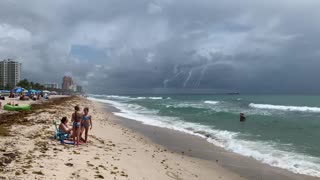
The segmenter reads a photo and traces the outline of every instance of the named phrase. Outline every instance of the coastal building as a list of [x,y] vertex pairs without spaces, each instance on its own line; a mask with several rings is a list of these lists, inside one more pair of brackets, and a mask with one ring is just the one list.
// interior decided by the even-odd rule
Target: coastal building
[[58,89],[58,84],[56,83],[46,83],[44,84],[45,88]]
[[73,82],[72,77],[68,76],[64,76],[63,78],[62,89],[64,90],[68,90],[72,89],[73,85]]
[[21,63],[15,61],[11,59],[7,59],[7,60],[0,61],[0,87],[2,88],[6,88],[6,87],[10,88],[14,88],[21,79],[21,67],[22,67]]
[[77,89],[75,88],[77,87],[76,84],[74,84],[70,86],[69,89],[70,90],[76,92]]
[[77,85],[76,88],[76,92],[80,93],[84,92],[82,90],[82,86]]

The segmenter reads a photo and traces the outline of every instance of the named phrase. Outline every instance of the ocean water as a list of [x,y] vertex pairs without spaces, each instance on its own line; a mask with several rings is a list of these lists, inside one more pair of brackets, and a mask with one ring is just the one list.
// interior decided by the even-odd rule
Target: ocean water
[[[263,163],[289,170],[296,173],[320,177],[320,96],[258,95],[218,95],[160,96],[157,97],[145,96],[90,95],[89,99],[110,104],[121,110],[116,115],[136,120],[146,124],[173,129],[205,138],[208,142],[224,148],[229,151],[253,158]],[[239,112],[243,112],[247,118],[246,122],[239,122]]]

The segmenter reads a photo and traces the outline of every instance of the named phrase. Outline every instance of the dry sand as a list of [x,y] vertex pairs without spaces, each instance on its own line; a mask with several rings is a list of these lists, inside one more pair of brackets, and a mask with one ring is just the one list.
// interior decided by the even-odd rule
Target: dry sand
[[[163,147],[153,143],[148,139],[137,133],[118,124],[117,118],[110,113],[104,111],[100,104],[95,103],[79,98],[68,97],[58,99],[39,105],[33,105],[33,110],[27,113],[23,112],[18,114],[8,115],[0,114],[0,127],[5,127],[10,128],[10,136],[0,137],[0,179],[130,179],[135,180],[151,179],[149,180],[157,179],[161,180],[170,179],[180,180],[185,179],[206,179],[210,180],[221,179],[242,179],[240,176],[220,166],[214,162],[190,157],[183,154],[172,152]],[[89,143],[83,144],[78,147],[71,145],[63,145],[59,142],[53,139],[54,127],[51,121],[66,116],[70,119],[73,108],[78,103],[81,107],[88,106],[93,117],[93,128],[89,133]]]

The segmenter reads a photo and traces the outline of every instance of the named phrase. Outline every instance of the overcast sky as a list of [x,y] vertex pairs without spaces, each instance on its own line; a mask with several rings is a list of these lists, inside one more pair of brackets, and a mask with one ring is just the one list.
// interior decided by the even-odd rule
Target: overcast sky
[[221,1],[215,0],[108,0],[101,1],[83,0],[56,0],[52,1],[34,0],[23,1],[13,0],[0,0],[0,59],[13,58],[23,62],[23,76],[33,81],[46,82],[61,82],[63,75],[71,75],[79,84],[83,85],[92,93],[103,93],[103,89],[118,88],[122,89],[133,88],[212,88],[236,90],[242,92],[320,92],[320,85],[319,81],[320,73],[320,20],[320,0],[225,0]]

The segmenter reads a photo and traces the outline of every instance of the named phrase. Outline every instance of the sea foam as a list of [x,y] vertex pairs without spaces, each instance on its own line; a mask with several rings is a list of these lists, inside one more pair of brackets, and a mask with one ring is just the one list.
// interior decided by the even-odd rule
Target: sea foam
[[209,104],[215,105],[219,103],[219,101],[212,101],[206,100],[208,101],[204,101],[204,103]]
[[[134,97],[126,96],[110,95],[90,95],[90,96],[98,98],[105,98],[115,100],[143,100],[147,99],[154,100],[160,100],[164,99],[163,97]],[[166,99],[170,99],[172,98],[168,97]]]
[[291,106],[279,105],[261,104],[257,104],[251,103],[250,102],[249,107],[253,108],[262,109],[280,110],[283,111],[291,111],[308,112],[313,112],[320,113],[320,108],[318,107],[299,106]]

